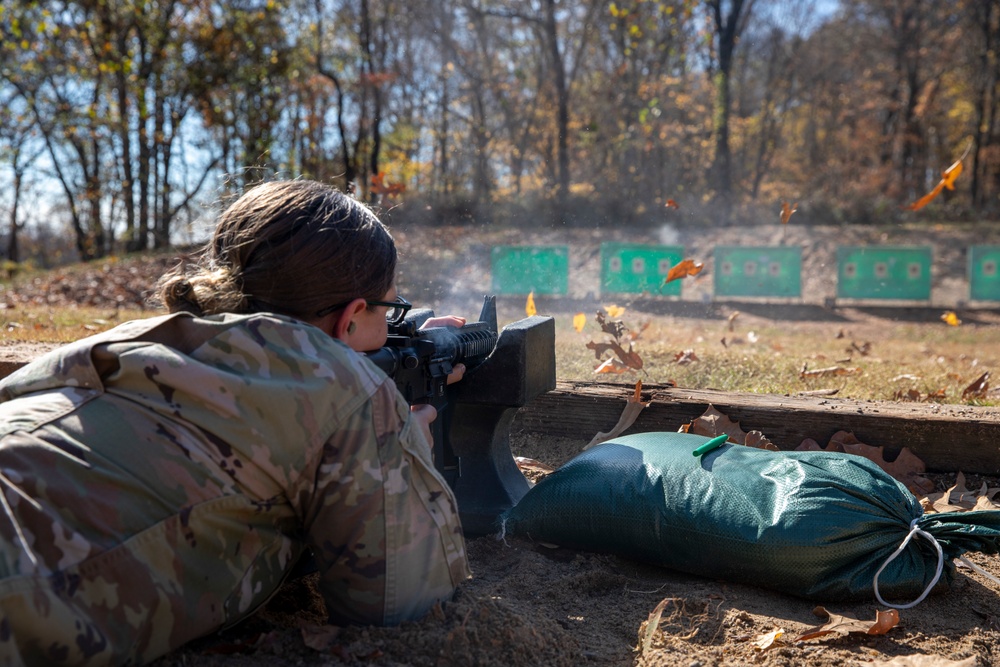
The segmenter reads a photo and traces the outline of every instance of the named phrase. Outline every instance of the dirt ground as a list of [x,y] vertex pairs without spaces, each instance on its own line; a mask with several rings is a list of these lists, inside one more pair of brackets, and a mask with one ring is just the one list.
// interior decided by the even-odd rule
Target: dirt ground
[[[262,610],[238,627],[199,641],[155,662],[155,666],[253,667],[294,665],[447,666],[623,665],[699,667],[741,665],[832,667],[842,665],[1000,665],[1000,586],[977,573],[963,568],[948,592],[932,596],[914,608],[901,611],[899,625],[882,636],[847,634],[798,643],[796,637],[824,622],[813,613],[817,603],[747,585],[696,577],[610,555],[582,552],[510,538],[503,540],[488,536],[467,541],[473,575],[450,601],[420,620],[394,628],[327,627],[311,574],[288,582]],[[684,244],[688,256],[708,262],[705,278],[684,284],[684,302],[711,302],[711,248],[718,243],[753,245],[794,244],[803,247],[803,306],[821,304],[835,293],[835,246],[852,242],[935,246],[934,290],[929,309],[966,307],[965,248],[974,243],[999,243],[1000,234],[986,227],[953,230],[791,227],[762,227],[748,234],[729,229],[709,231],[683,228],[531,231],[530,242],[571,244],[571,289],[566,298],[547,301],[546,308],[571,312],[598,299],[599,245],[605,240]],[[526,243],[524,230],[426,228],[393,230],[402,249],[400,291],[415,303],[432,303],[438,313],[473,314],[482,294],[489,292],[489,247],[499,243]],[[580,451],[585,442],[540,438],[516,428],[512,435],[513,453],[558,466]],[[872,621],[880,607],[874,600],[862,604],[824,604],[830,612]],[[647,649],[638,651],[649,616],[664,599],[669,599]],[[975,554],[969,559],[1000,578],[1000,556]],[[875,325],[888,311],[878,309],[851,314]],[[758,639],[780,629],[784,633],[767,648],[759,648]],[[940,490],[950,487],[955,475],[941,474],[933,477]]]

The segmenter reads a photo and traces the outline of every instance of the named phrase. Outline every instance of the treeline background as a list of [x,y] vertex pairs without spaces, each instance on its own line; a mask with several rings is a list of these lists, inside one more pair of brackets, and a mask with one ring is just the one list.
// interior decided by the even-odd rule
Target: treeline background
[[[5,0],[0,6],[0,233],[8,260],[51,263],[161,247],[191,238],[207,210],[262,179],[305,177],[331,182],[374,205],[395,224],[633,225],[662,224],[745,226],[777,222],[783,200],[799,208],[789,224],[895,223],[903,220],[945,222],[996,218],[1000,204],[1000,0],[225,0]],[[918,212],[904,208],[935,186],[943,170],[963,156],[963,173],[955,185]]]

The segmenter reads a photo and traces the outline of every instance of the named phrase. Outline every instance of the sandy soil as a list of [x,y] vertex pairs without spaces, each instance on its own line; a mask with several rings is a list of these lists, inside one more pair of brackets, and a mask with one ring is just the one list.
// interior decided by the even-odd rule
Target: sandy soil
[[[468,541],[473,576],[453,599],[421,620],[394,628],[333,628],[326,626],[311,574],[291,580],[253,618],[224,633],[207,637],[155,662],[157,666],[411,665],[420,666],[470,665],[524,667],[539,665],[623,665],[702,667],[719,665],[810,666],[869,665],[1000,665],[1000,586],[973,571],[961,570],[951,589],[900,613],[900,624],[881,637],[849,633],[801,643],[794,639],[824,621],[813,613],[816,603],[746,585],[695,577],[610,555],[581,552],[522,540],[482,537]],[[821,304],[835,293],[835,244],[876,243],[935,246],[935,275],[931,309],[965,306],[965,248],[974,243],[1000,243],[997,232],[990,229],[813,228],[766,226],[746,234],[734,229],[704,230],[665,226],[659,229],[531,230],[530,242],[571,244],[571,290],[565,299],[548,301],[547,307],[572,313],[598,298],[599,243],[609,240],[683,244],[689,256],[709,263],[704,278],[685,283],[683,300],[696,303],[711,302],[711,248],[718,243],[801,245],[804,253],[802,305]],[[433,303],[438,313],[474,314],[483,293],[490,292],[489,247],[499,243],[525,243],[530,236],[523,230],[406,228],[394,230],[403,250],[400,289],[416,303]],[[541,440],[529,432],[512,433],[513,453],[558,466],[577,453],[585,443],[563,439]],[[828,611],[871,621],[880,607],[874,600],[858,604],[826,604]],[[669,599],[647,649],[638,651],[649,614],[665,599]],[[974,555],[969,559],[1000,577],[1000,556]],[[781,638],[764,650],[757,646],[759,637],[782,629]],[[942,491],[952,485],[953,475],[935,475],[934,480]],[[877,323],[884,311],[857,314]],[[927,655],[925,663],[903,657]]]

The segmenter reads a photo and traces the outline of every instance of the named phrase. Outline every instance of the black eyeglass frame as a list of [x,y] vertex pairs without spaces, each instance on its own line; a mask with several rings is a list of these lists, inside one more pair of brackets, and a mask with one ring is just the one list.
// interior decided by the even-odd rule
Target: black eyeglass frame
[[[395,300],[390,302],[365,299],[367,306],[384,306],[389,308],[386,319],[389,324],[393,325],[397,325],[403,322],[408,311],[412,308],[412,304],[402,297],[398,295]],[[351,300],[321,309],[315,313],[316,317],[320,318],[345,307],[356,299]],[[394,311],[393,310],[397,311],[391,319],[387,316]]]

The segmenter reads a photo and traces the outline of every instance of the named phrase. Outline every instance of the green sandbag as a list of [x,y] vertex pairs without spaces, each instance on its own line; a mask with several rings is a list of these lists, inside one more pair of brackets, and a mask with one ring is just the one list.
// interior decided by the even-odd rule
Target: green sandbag
[[[879,574],[878,589],[883,600],[913,603],[933,584],[942,562],[933,540],[943,550],[943,570],[939,587],[951,581],[955,570],[951,560],[970,550],[996,554],[1000,545],[1000,511],[924,515],[921,505],[906,488],[865,457],[826,452],[777,452],[726,444],[698,457],[691,454],[709,438],[692,434],[661,432],[620,437],[580,454],[534,486],[520,502],[501,516],[502,532],[586,550],[606,552],[698,575],[757,585],[813,600],[839,601],[866,600],[875,597],[874,576],[910,535],[907,545]],[[912,526],[929,534],[911,533]]]

